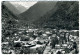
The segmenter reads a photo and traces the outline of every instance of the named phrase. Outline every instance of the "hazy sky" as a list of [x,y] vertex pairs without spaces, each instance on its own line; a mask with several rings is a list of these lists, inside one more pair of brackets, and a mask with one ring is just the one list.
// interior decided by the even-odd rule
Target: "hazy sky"
[[[32,6],[38,2],[20,2],[16,1],[18,2],[12,1],[14,2],[11,1],[10,3],[16,7],[19,11],[23,12],[30,8]],[[22,6],[23,6],[23,7],[22,8]]]
[[29,8],[36,3],[38,2],[9,2],[12,4],[16,7],[20,5],[23,6],[28,9]]

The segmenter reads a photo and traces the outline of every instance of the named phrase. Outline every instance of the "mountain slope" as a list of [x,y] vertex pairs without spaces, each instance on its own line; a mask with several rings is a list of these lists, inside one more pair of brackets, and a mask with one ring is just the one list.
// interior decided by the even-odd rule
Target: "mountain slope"
[[40,27],[41,25],[41,27],[50,28],[56,28],[57,27],[63,29],[79,29],[79,3],[74,1],[75,2],[57,2],[56,6],[57,8],[54,13],[54,8],[50,11],[45,14],[45,15],[34,22],[34,24]]
[[[22,21],[24,19],[25,21],[31,22],[36,20],[45,14],[49,11],[54,8],[55,5],[57,2],[46,2],[44,1],[44,2],[41,2],[41,1],[32,6],[29,10],[26,11],[27,11],[21,14],[20,15],[21,18],[22,18]],[[22,17],[21,16],[22,16]]]
[[17,8],[13,6],[10,2],[6,1],[5,3],[4,1],[4,5],[15,15],[21,14],[20,13],[20,11],[16,9]]

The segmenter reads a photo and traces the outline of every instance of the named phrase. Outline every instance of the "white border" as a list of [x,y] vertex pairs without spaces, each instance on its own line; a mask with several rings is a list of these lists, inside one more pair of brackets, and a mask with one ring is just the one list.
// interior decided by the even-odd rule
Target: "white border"
[[3,1],[80,1],[78,0],[0,0]]
[[[0,0],[0,55],[9,55],[9,54],[3,54],[1,53],[1,27],[3,27],[1,26],[1,3],[2,1],[80,1],[80,0]],[[79,55],[80,54],[80,41],[79,41],[79,54],[74,54],[74,55]],[[28,54],[11,54],[11,55],[28,55]],[[40,55],[53,55],[53,54],[40,54]],[[35,54],[29,54],[29,55],[35,55]],[[79,18],[80,18],[80,14],[79,14]],[[80,24],[79,24],[79,28],[80,28]],[[72,55],[72,54],[68,54],[68,55]],[[79,9],[80,9],[80,6],[79,6]],[[79,33],[79,36],[80,36],[80,33]],[[36,54],[36,55],[39,55],[39,54]],[[57,54],[57,55],[60,55],[60,54]],[[61,54],[61,55],[64,55],[64,54]],[[55,53],[54,55],[56,55]],[[67,55],[66,53],[65,55]],[[80,13],[80,10],[79,13]],[[79,29],[80,32],[80,29]],[[79,37],[80,40],[80,37]],[[79,20],[80,21],[80,19]],[[80,4],[79,5],[80,5]]]

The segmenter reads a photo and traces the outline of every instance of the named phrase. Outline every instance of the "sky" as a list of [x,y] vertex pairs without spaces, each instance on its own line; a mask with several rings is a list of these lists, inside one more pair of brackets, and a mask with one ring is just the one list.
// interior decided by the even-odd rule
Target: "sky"
[[38,2],[20,2],[16,1],[18,2],[13,1],[9,2],[19,10],[21,10],[20,7],[23,6],[22,9],[23,7],[23,11],[22,12],[26,11],[28,9],[32,6]]
[[19,5],[23,6],[28,9],[30,7],[36,3],[38,2],[9,2],[12,4],[17,7]]

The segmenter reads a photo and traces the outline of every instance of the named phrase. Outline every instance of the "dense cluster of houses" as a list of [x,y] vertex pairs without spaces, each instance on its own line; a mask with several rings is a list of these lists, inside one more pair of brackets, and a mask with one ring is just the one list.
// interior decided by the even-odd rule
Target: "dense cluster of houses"
[[10,37],[5,38],[9,41],[5,42],[2,42],[2,53],[4,53],[11,54],[9,53],[18,54],[54,54],[54,53],[58,54],[73,53],[71,54],[76,53],[80,52],[79,51],[79,45],[78,47],[79,43],[79,31],[77,30],[70,30],[72,31],[64,30],[50,29],[25,29],[27,30],[23,29],[19,29],[19,31],[18,31],[15,33],[14,33],[12,38]]

